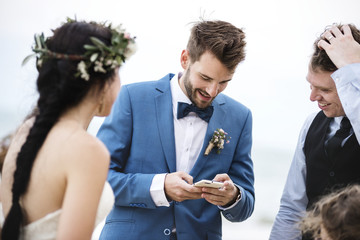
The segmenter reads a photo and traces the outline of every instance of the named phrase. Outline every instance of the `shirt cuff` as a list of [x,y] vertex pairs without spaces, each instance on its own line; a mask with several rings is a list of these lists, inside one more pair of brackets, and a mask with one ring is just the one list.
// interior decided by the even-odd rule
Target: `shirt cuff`
[[165,178],[167,174],[165,173],[163,174],[156,174],[153,179],[150,188],[150,194],[152,198],[152,199],[156,206],[161,207],[159,206],[164,206],[169,207],[170,205],[167,199],[165,194],[164,187]]
[[343,67],[335,71],[331,76],[333,79],[335,83],[337,88],[340,88],[350,83],[351,83],[359,89],[359,85],[360,67],[360,63],[353,63],[355,64],[350,64]]
[[225,208],[220,206],[218,206],[219,209],[223,211],[228,210],[234,207],[242,200],[243,196],[244,192],[243,194],[242,188],[235,184],[235,186],[239,189],[240,193],[240,198],[235,201],[236,202],[231,205]]

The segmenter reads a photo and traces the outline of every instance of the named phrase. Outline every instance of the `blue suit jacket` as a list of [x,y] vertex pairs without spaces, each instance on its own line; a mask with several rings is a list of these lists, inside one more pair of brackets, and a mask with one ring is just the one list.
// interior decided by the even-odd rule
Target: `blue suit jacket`
[[[223,94],[219,94],[213,102],[214,112],[209,123],[201,153],[190,173],[195,182],[202,179],[213,179],[217,173],[227,173],[234,183],[238,185],[242,193],[242,199],[235,207],[224,211],[202,199],[179,202],[171,202],[170,207],[157,207],[152,200],[150,193],[150,188],[154,174],[176,172],[176,159],[170,79],[175,75],[169,74],[158,81],[138,83],[123,86],[110,114],[105,120],[98,133],[98,137],[105,143],[111,154],[111,161],[108,179],[114,191],[115,197],[114,207],[107,218],[106,223],[101,235],[101,239],[169,239],[170,230],[176,226],[178,240],[201,239],[221,239],[221,218],[220,211],[229,221],[242,221],[246,219],[252,214],[254,206],[254,179],[252,161],[250,156],[252,141],[252,118],[251,113],[246,107]],[[207,157],[203,154],[214,132],[218,128],[223,128],[231,138],[230,143],[226,144],[220,154],[216,154],[216,149],[212,150]]]

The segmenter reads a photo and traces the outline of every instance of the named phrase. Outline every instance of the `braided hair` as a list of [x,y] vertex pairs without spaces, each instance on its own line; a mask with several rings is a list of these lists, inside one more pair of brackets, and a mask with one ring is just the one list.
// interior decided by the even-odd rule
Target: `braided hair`
[[[77,68],[78,60],[49,58],[38,67],[39,74],[37,80],[37,89],[39,93],[39,98],[37,104],[38,113],[35,116],[35,122],[30,130],[26,140],[17,156],[12,189],[12,205],[8,214],[6,217],[1,236],[3,240],[13,240],[19,238],[20,230],[23,223],[24,216],[24,212],[20,205],[20,198],[26,191],[28,187],[32,168],[35,159],[49,132],[62,114],[68,109],[79,104],[91,89],[98,88],[100,92],[104,87],[107,82],[113,81],[115,70],[108,71],[105,73],[96,72],[90,69],[89,72],[90,79],[86,81],[76,74]],[[66,23],[53,31],[53,37],[46,39],[46,45],[50,51],[60,53],[78,55],[84,54],[85,50],[83,46],[86,44],[91,44],[90,37],[96,37],[107,45],[111,45],[111,31],[107,28],[100,24],[74,21]]]

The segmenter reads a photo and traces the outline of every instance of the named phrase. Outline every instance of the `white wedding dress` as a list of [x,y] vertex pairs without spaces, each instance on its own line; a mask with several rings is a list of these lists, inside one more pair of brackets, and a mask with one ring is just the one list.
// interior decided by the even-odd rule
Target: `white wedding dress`
[[[33,239],[40,240],[52,240],[56,239],[57,233],[57,229],[62,209],[58,210],[48,214],[42,218],[25,226],[21,230],[20,236],[19,240],[29,240]],[[93,240],[98,239],[106,217],[110,211],[114,203],[114,195],[110,184],[106,181],[103,191],[98,208],[95,225],[96,227],[94,231],[91,239]]]

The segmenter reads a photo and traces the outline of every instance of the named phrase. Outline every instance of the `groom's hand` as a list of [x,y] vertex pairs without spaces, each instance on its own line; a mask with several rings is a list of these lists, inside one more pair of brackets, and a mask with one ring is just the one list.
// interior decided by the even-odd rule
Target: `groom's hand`
[[202,193],[201,188],[195,187],[191,184],[193,184],[193,177],[190,175],[184,172],[179,171],[181,172],[177,172],[171,173],[166,175],[165,180],[165,184],[164,188],[166,196],[169,200],[177,201],[179,202],[190,199],[200,199]]
[[222,188],[218,189],[210,188],[206,187],[202,188],[202,193],[203,191],[202,198],[203,198],[210,203],[219,206],[228,207],[226,206],[231,206],[236,200],[239,194],[239,190],[234,184],[230,178],[227,174],[217,174],[213,180],[215,181],[224,182],[224,186]]

